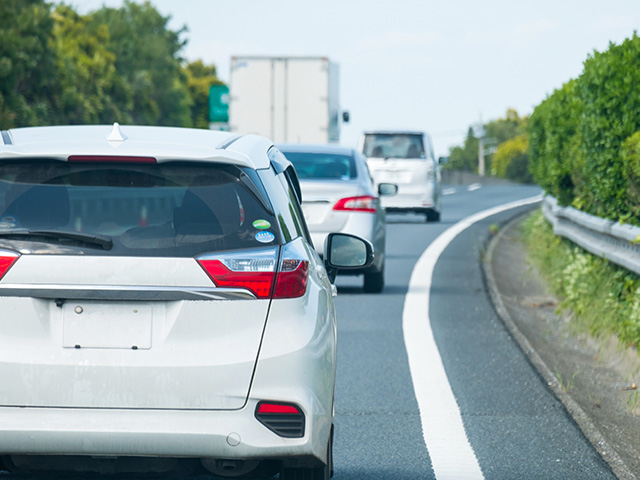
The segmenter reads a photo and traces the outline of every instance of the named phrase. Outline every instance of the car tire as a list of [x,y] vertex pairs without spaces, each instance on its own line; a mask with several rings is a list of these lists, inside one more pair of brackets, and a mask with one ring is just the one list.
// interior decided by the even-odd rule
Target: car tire
[[429,222],[439,222],[440,220],[440,212],[433,210],[431,210],[426,212],[426,221]]
[[364,274],[364,283],[363,288],[366,293],[382,293],[384,286],[384,267],[378,272]]
[[329,480],[333,475],[333,425],[332,427],[327,449],[327,460],[325,465],[321,467],[303,468],[282,468],[279,476],[280,480]]

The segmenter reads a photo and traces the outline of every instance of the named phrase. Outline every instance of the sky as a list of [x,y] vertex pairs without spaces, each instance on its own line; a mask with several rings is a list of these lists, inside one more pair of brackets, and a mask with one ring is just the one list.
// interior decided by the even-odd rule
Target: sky
[[[462,143],[470,125],[505,117],[506,110],[513,107],[521,116],[531,114],[535,106],[568,81],[579,76],[585,60],[596,51],[605,51],[611,43],[619,44],[640,28],[640,0],[519,0],[486,0],[482,2],[465,0],[396,0],[384,2],[353,0],[150,0],[162,16],[170,16],[169,28],[177,30],[186,25],[188,31],[181,37],[189,42],[181,53],[188,61],[199,60],[216,66],[220,78],[228,83],[231,56],[254,55],[299,56],[326,56],[340,65],[340,102],[342,109],[349,111],[351,120],[341,130],[341,144],[355,146],[362,130],[381,128],[423,130],[431,135],[437,155],[447,155],[451,147]],[[124,0],[67,0],[79,13],[87,13],[104,5],[118,8]]]

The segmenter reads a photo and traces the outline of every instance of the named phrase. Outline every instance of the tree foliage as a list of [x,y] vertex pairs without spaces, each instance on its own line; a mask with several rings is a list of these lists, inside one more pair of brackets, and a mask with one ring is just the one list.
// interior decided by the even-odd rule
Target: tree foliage
[[[497,176],[508,178],[515,181],[528,183],[533,180],[529,173],[527,148],[528,144],[527,133],[528,117],[520,117],[515,109],[508,109],[504,118],[490,121],[482,125],[484,132],[483,136],[485,149],[489,145],[497,146],[495,153],[487,149],[484,153],[486,170]],[[470,126],[463,146],[454,147],[450,150],[449,159],[446,168],[477,172],[479,159],[479,140],[474,133],[474,129]],[[500,163],[494,166],[496,160]],[[499,158],[497,152],[501,152]]]
[[179,55],[187,41],[182,38],[187,28],[174,31],[167,26],[171,17],[164,17],[147,1],[140,4],[127,0],[121,8],[104,7],[87,15],[80,15],[70,6],[61,4],[53,7],[42,0],[1,0],[0,5],[0,129],[47,124],[90,124],[111,122],[208,128],[208,86],[220,83],[214,66],[199,61],[188,64]]
[[191,108],[191,117],[193,120],[193,126],[199,128],[209,128],[209,103],[208,105],[209,90],[212,85],[219,85],[224,83],[217,78],[216,67],[212,65],[207,66],[200,60],[186,64],[185,70],[187,89],[193,101]]
[[51,98],[56,88],[54,53],[50,45],[53,25],[49,7],[43,0],[1,0],[0,5],[0,67],[0,128],[4,129],[22,125],[37,125],[49,123],[51,116]]

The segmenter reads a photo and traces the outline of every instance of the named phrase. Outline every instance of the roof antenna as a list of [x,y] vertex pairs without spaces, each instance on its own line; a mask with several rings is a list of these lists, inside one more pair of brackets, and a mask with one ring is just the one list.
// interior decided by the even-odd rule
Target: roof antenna
[[107,141],[112,142],[121,142],[125,141],[128,137],[123,134],[120,129],[120,125],[116,122],[115,122],[112,129],[111,133],[106,137]]

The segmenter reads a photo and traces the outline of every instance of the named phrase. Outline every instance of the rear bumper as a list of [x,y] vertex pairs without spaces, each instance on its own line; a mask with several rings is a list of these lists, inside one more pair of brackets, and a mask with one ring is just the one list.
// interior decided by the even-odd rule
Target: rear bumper
[[145,456],[244,459],[323,458],[323,452],[313,447],[313,441],[316,425],[310,422],[306,436],[298,439],[281,438],[259,424],[252,416],[257,402],[253,401],[240,411],[153,411],[15,408],[8,407],[0,408],[2,427],[0,434],[0,451],[4,454],[108,456]]

